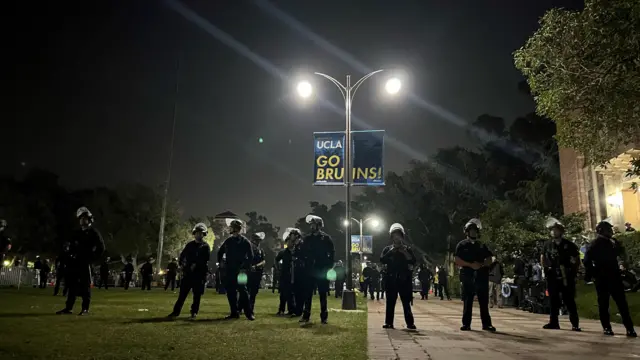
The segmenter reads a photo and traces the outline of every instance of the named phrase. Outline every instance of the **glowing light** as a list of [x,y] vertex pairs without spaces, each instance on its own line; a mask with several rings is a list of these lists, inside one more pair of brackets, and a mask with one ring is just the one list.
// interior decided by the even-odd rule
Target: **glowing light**
[[401,88],[401,81],[397,78],[392,78],[387,81],[385,88],[388,94],[395,94],[399,92]]
[[239,273],[237,277],[237,281],[239,285],[246,285],[248,280],[248,278],[246,274],[244,273]]
[[165,272],[161,270],[157,273],[160,275],[163,275],[164,273]]
[[259,143],[263,143],[264,141],[262,137],[261,136],[258,140]]
[[346,227],[348,227],[350,225],[350,221],[346,219],[343,221],[343,225]]
[[615,194],[607,197],[607,203],[612,206],[621,207],[623,204],[623,199],[622,194],[618,192],[618,193]]
[[10,261],[6,260],[4,261],[3,262],[4,267],[5,266],[9,266],[10,265]]
[[307,98],[312,95],[313,91],[311,84],[309,82],[303,81],[304,82],[300,82],[297,86],[297,91],[300,97],[305,98]]
[[327,273],[327,280],[331,281],[335,281],[337,277],[336,271],[333,269],[329,269]]
[[375,219],[371,220],[371,227],[376,228],[380,225],[380,224],[379,220]]

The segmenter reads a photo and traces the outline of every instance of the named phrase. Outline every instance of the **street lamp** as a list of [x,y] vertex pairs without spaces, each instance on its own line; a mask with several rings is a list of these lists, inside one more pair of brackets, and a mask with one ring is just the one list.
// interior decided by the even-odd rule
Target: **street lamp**
[[[351,218],[352,221],[358,223],[359,227],[360,240],[359,251],[359,257],[361,263],[363,259],[363,226],[369,221],[371,227],[375,229],[381,224],[378,219],[374,217],[370,217],[365,219],[361,219]],[[347,254],[347,259],[351,259],[351,244],[349,240],[349,248]],[[343,223],[345,227],[350,228],[350,221],[346,218]],[[349,277],[347,277],[347,286],[348,290],[352,290],[352,288],[349,288]],[[349,267],[349,273],[348,271],[347,276],[351,275]],[[351,266],[351,262],[348,262],[347,266]],[[343,308],[345,304],[343,299]],[[365,256],[363,260],[367,260]]]
[[[381,69],[369,73],[357,81],[352,86],[350,74],[346,76],[346,85],[344,85],[334,78],[328,75],[322,73],[316,72],[314,74],[325,78],[332,82],[338,88],[342,95],[345,102],[345,140],[346,144],[344,154],[345,191],[346,219],[351,219],[351,213],[350,192],[352,172],[351,155],[352,151],[351,146],[351,112],[353,99],[357,90],[363,82],[372,76],[384,71]],[[350,226],[345,233],[346,262],[347,290],[343,294],[343,299],[342,308],[347,310],[350,309],[355,309],[355,295],[353,291],[353,284],[351,270],[351,257],[349,256],[351,248],[351,241]],[[297,84],[297,92],[303,98],[309,98],[313,92],[310,82],[304,81]],[[387,81],[385,88],[387,92],[392,95],[398,93],[401,87],[401,81],[397,78],[392,78]]]

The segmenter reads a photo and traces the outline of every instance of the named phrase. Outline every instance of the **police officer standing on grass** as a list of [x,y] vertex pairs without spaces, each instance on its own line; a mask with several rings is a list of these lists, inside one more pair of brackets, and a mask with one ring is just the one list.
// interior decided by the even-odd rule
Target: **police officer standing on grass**
[[335,298],[342,298],[342,296],[344,288],[344,284],[346,276],[344,266],[342,260],[339,260],[334,268],[334,269],[336,273],[336,278],[334,287],[335,293]]
[[413,294],[413,268],[416,263],[416,258],[412,250],[404,244],[405,235],[405,231],[402,225],[398,223],[393,223],[389,230],[389,234],[392,244],[384,248],[381,254],[380,262],[386,266],[385,279],[387,297],[386,302],[386,311],[384,329],[393,329],[395,306],[399,295],[403,308],[405,320],[408,329],[416,329],[411,308],[411,303]]
[[99,232],[92,226],[93,222],[93,217],[90,211],[86,207],[82,207],[78,209],[76,214],[80,224],[81,229],[74,232],[71,238],[69,252],[69,263],[67,269],[66,278],[69,288],[68,295],[65,308],[57,312],[57,314],[71,314],[77,296],[82,297],[82,309],[79,315],[87,315],[89,309],[91,298],[90,288],[91,284],[91,264],[102,255],[105,249],[103,240]]
[[305,262],[305,266],[308,270],[307,274],[310,287],[306,289],[306,296],[303,310],[303,314],[300,320],[301,323],[308,323],[310,318],[313,294],[313,290],[317,287],[320,300],[320,305],[321,309],[320,316],[322,324],[327,324],[328,317],[327,302],[327,297],[329,290],[329,286],[328,271],[333,268],[335,251],[333,242],[330,236],[322,231],[324,224],[323,219],[314,215],[307,215],[306,222],[310,225],[311,233],[305,236],[301,249],[302,256]]
[[181,282],[179,295],[172,312],[168,317],[174,318],[179,316],[187,296],[189,292],[193,292],[193,300],[190,313],[190,319],[195,319],[199,311],[201,297],[205,289],[206,278],[208,271],[208,263],[211,251],[210,247],[204,240],[208,230],[206,224],[199,223],[194,226],[192,232],[194,239],[187,244],[179,256],[179,261],[183,268],[183,276]]
[[294,313],[291,317],[301,317],[303,313],[307,290],[307,288],[314,289],[310,284],[309,285],[306,265],[303,250],[303,241],[301,232],[292,231],[289,235],[290,239],[290,247],[292,251],[292,268],[291,279],[293,285],[292,287],[294,298]]
[[171,291],[174,291],[176,284],[176,280],[178,268],[178,264],[177,263],[178,259],[174,258],[167,266],[167,270],[165,278],[165,285],[164,290],[166,291],[167,290],[170,285],[171,287]]
[[466,238],[457,244],[455,254],[455,264],[461,267],[460,276],[463,288],[463,304],[464,302],[461,332],[471,330],[472,312],[474,297],[477,295],[480,311],[483,330],[493,332],[497,330],[493,327],[489,311],[489,267],[492,262],[492,254],[485,244],[482,243],[478,240],[482,226],[480,220],[474,218],[468,221],[464,227]]
[[246,276],[246,272],[249,268],[253,257],[252,245],[246,237],[241,234],[243,223],[237,219],[229,220],[229,224],[231,236],[225,240],[218,252],[218,262],[224,269],[224,285],[226,289],[230,310],[230,315],[225,319],[235,319],[239,318],[239,314],[238,303],[242,306],[247,319],[252,320],[256,320],[251,309],[246,284],[239,283],[238,279],[240,274]]
[[128,290],[133,276],[134,268],[131,257],[126,258],[126,263],[124,267],[124,274],[125,272],[124,281],[124,290]]
[[276,264],[279,264],[279,295],[280,299],[278,311],[276,315],[281,316],[285,314],[285,304],[287,309],[287,315],[292,316],[296,314],[293,290],[292,275],[293,257],[292,253],[294,237],[300,237],[300,231],[295,228],[287,228],[283,236],[286,242],[287,246],[278,253],[275,259]]
[[153,275],[152,258],[148,257],[144,264],[141,267],[140,271],[142,283],[141,289],[150,291],[151,289],[151,283]]
[[254,306],[257,294],[258,294],[264,270],[264,266],[266,263],[264,252],[260,246],[265,237],[265,232],[259,232],[251,235],[251,242],[253,254],[250,270],[248,276],[248,285],[250,305],[253,313]]
[[106,291],[108,288],[109,266],[110,257],[107,256],[103,262],[101,263],[99,271],[100,271],[100,283],[98,287],[100,289],[104,286]]
[[575,301],[577,272],[579,267],[579,248],[574,243],[563,238],[565,229],[563,224],[554,218],[549,218],[546,223],[546,227],[551,230],[552,239],[545,243],[541,257],[541,261],[545,269],[547,280],[547,286],[549,293],[551,310],[549,323],[543,326],[544,329],[560,329],[558,317],[560,308],[563,302],[569,312],[573,331],[581,331],[579,324],[579,318]]
[[64,282],[63,292],[63,296],[66,296],[68,292],[68,280],[66,280],[66,274],[70,259],[69,258],[69,252],[70,242],[64,242],[62,249],[55,261],[55,269],[56,281],[54,289],[54,296],[57,296],[59,292],[61,282]]
[[619,312],[627,332],[627,337],[637,337],[629,311],[621,276],[618,266],[618,257],[624,261],[625,254],[621,244],[613,238],[613,225],[609,222],[605,220],[596,225],[596,232],[598,236],[590,245],[585,255],[584,262],[586,274],[585,279],[588,283],[594,278],[597,294],[600,319],[605,335],[613,336],[614,334],[611,327],[609,309],[609,297],[613,298],[616,303]]

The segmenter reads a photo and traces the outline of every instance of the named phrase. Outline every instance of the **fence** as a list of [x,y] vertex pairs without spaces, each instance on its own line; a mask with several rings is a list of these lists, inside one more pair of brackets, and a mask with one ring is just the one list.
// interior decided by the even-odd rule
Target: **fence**
[[18,287],[18,288],[26,286],[28,287],[35,286],[39,283],[39,273],[31,269],[29,269],[23,266],[19,266],[15,267],[2,267],[0,270],[0,287]]

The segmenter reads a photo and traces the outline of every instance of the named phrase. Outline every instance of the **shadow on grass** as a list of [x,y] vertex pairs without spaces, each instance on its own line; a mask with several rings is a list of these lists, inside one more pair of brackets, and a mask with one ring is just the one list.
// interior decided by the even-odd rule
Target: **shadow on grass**
[[173,322],[182,320],[186,320],[185,319],[181,319],[171,318],[165,316],[165,317],[146,318],[138,319],[132,319],[124,322],[127,324],[136,323],[140,324],[151,323],[156,323]]
[[42,317],[51,316],[55,316],[58,314],[52,313],[0,313],[0,318],[11,318],[32,317]]

